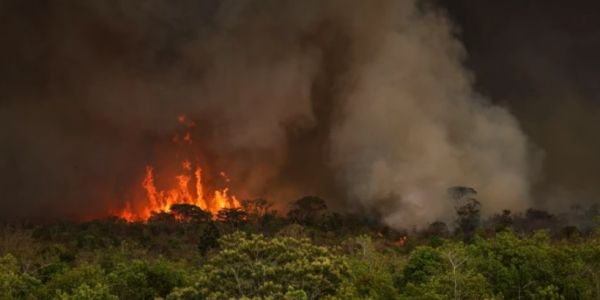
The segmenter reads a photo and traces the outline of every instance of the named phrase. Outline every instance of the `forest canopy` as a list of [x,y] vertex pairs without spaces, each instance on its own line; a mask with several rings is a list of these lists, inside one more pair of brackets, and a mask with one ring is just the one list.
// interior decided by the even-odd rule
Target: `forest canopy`
[[116,217],[79,223],[30,224],[5,224],[0,233],[0,299],[332,299],[595,299],[600,296],[600,226],[597,208],[574,208],[573,214],[580,211],[578,226],[569,225],[567,218],[531,208],[521,215],[506,210],[486,218],[480,215],[481,204],[469,190],[465,199],[458,199],[454,223],[435,222],[422,228],[402,231],[392,229],[368,217],[331,212],[323,199],[311,196],[298,199],[286,216],[271,209],[270,203],[263,199],[243,201],[243,208],[225,209],[214,216],[193,205],[176,205],[168,212],[155,213],[147,222],[129,222]]

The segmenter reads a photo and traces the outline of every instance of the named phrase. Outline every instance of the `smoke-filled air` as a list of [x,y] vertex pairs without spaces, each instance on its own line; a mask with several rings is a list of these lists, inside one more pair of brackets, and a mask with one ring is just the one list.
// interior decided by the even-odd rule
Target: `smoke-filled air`
[[278,300],[392,299],[600,299],[600,84],[600,1],[437,0],[0,0],[0,300],[24,299],[171,300],[273,299]]
[[442,9],[428,2],[412,0],[287,0],[177,1],[99,1],[51,1],[34,8],[18,1],[6,2],[0,17],[7,23],[1,31],[6,48],[1,50],[3,67],[0,93],[1,217],[35,219],[86,219],[116,214],[132,220],[147,218],[153,208],[160,209],[181,201],[215,212],[220,208],[237,207],[242,199],[266,198],[284,212],[290,202],[308,194],[324,198],[331,209],[374,216],[395,228],[405,228],[453,218],[455,204],[449,199],[447,189],[456,185],[475,188],[485,214],[505,209],[519,211],[531,206],[530,189],[538,158],[518,122],[506,108],[492,103],[474,90],[474,75],[465,67],[466,51],[457,37],[460,32]]

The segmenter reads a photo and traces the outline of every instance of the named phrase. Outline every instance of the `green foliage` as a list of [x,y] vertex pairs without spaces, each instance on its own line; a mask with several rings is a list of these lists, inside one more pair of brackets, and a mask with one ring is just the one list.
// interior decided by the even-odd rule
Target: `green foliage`
[[403,295],[411,299],[485,299],[491,297],[492,292],[486,279],[483,274],[479,273],[473,264],[465,246],[460,243],[446,243],[442,246],[437,248],[425,247],[418,247],[411,255],[405,269]]
[[[529,209],[525,214],[503,212],[481,222],[486,231],[462,242],[464,230],[453,236],[444,222],[435,222],[417,233],[401,234],[363,217],[324,211],[324,202],[319,198],[307,197],[297,201],[289,218],[278,216],[265,200],[244,201],[245,216],[234,211],[223,212],[220,219],[209,219],[198,207],[177,205],[169,213],[157,213],[146,223],[128,223],[115,218],[82,223],[60,223],[35,227],[9,226],[0,229],[0,299],[168,299],[172,300],[213,299],[600,299],[600,236],[590,225],[597,211],[580,211],[578,216],[585,219],[588,229],[561,224],[551,225],[559,218],[547,212]],[[473,204],[457,214],[468,224],[480,223],[478,206],[470,202],[474,193],[470,188],[458,187],[449,194],[460,204]],[[544,231],[532,232],[536,228],[550,228],[549,232]],[[244,231],[221,236],[237,228]],[[249,235],[259,231],[265,235]]]
[[104,285],[100,284],[91,287],[86,284],[82,284],[76,288],[71,291],[71,293],[66,293],[60,292],[57,299],[64,300],[116,300],[120,298],[118,298],[110,293],[108,287]]
[[395,287],[394,281],[396,273],[401,269],[400,263],[402,259],[394,255],[381,253],[377,251],[371,238],[363,235],[351,240],[351,244],[357,246],[358,250],[355,254],[348,258],[349,270],[350,270],[348,279],[344,281],[344,285],[340,292],[340,298],[379,299],[397,299],[399,296]]
[[185,274],[181,267],[176,264],[161,259],[153,261],[139,260],[134,260],[128,263],[120,263],[113,272],[109,274],[108,280],[111,291],[121,299],[153,299],[156,297],[165,297],[176,287],[184,286]]
[[301,290],[307,294],[309,299],[313,299],[335,294],[336,291],[347,271],[347,267],[342,258],[332,253],[326,248],[313,245],[307,239],[279,238],[267,239],[261,235],[253,235],[247,236],[243,233],[238,232],[222,237],[220,241],[221,251],[209,259],[207,263],[202,269],[202,274],[196,286],[202,296],[209,299],[217,299],[267,297],[281,298],[289,292],[295,295]]
[[417,284],[426,282],[429,278],[438,272],[444,265],[444,259],[439,251],[428,246],[422,246],[416,248],[411,254],[403,273],[403,280],[404,284],[413,283]]
[[175,288],[166,298],[166,300],[189,300],[202,299],[197,289],[193,287],[186,287],[182,288]]
[[488,278],[493,287],[495,293],[499,294],[506,298],[521,298],[528,294],[533,294],[537,289],[546,287],[546,285],[557,282],[553,272],[553,262],[551,258],[551,249],[547,235],[540,233],[532,239],[521,239],[510,232],[502,232],[493,239],[489,240],[479,239],[472,245],[471,252],[478,269]]
[[577,287],[574,289],[580,292],[572,293],[586,299],[600,299],[600,240],[594,239],[590,242],[584,243],[577,245],[565,245],[561,248],[564,250],[558,252],[562,255],[557,258],[561,261],[569,261],[567,269],[562,263],[559,267],[563,278],[570,278],[569,282],[572,282],[571,286]]
[[[77,294],[78,293],[83,293],[85,289],[98,286],[106,287],[107,283],[107,278],[104,271],[100,266],[84,264],[73,268],[66,268],[61,271],[54,274],[46,284],[46,285],[50,291],[56,291],[68,295],[71,293]],[[79,289],[83,290],[80,292],[74,292]]]
[[41,282],[28,274],[19,272],[18,264],[16,258],[10,254],[0,258],[0,299],[4,299],[8,300],[15,299],[36,299],[41,297],[45,291]]
[[279,236],[283,237],[287,237],[299,239],[306,238],[308,237],[308,235],[305,228],[301,225],[294,223],[293,223],[282,228],[277,234]]
[[287,300],[308,300],[308,295],[302,290],[290,290],[284,295],[284,299]]

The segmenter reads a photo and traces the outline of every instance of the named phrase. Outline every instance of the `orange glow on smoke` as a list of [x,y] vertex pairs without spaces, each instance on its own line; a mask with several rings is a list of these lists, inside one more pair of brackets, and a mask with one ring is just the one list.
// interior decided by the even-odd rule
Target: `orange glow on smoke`
[[[173,179],[172,184],[173,188],[162,190],[158,189],[155,182],[155,169],[151,166],[147,166],[145,172],[145,176],[142,182],[141,187],[145,190],[146,198],[135,202],[135,207],[131,202],[127,202],[124,209],[118,213],[118,216],[128,221],[146,221],[153,213],[164,212],[168,212],[172,204],[188,204],[195,205],[206,211],[216,215],[219,210],[226,208],[236,208],[240,207],[239,201],[234,195],[230,195],[228,187],[217,189],[210,189],[205,186],[202,180],[202,169],[188,160],[183,160],[180,164],[181,170]],[[181,142],[189,145],[192,141],[191,134],[188,130],[180,141],[178,134],[173,138],[173,142]],[[188,121],[185,116],[179,116],[178,121],[190,127],[196,126],[193,122]],[[230,180],[223,171],[218,174],[223,178],[227,184]]]

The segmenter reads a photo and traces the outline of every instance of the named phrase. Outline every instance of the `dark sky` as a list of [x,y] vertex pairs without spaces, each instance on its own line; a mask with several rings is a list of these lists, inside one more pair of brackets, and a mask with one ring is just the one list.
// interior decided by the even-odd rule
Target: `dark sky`
[[539,201],[561,189],[571,197],[596,197],[600,191],[600,97],[600,1],[527,0],[453,0],[439,2],[445,5],[454,21],[460,28],[460,37],[468,52],[468,66],[474,72],[478,91],[492,98],[494,102],[507,106],[518,118],[523,128],[532,140],[544,153],[542,174],[537,188]]

